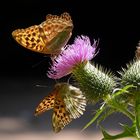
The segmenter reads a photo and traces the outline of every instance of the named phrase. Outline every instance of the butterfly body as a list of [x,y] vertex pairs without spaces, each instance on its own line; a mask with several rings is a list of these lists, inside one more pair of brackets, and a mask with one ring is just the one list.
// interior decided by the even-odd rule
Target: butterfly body
[[38,25],[34,25],[30,27],[23,29],[18,29],[12,32],[12,35],[15,40],[21,45],[26,48],[33,51],[45,54],[49,54],[53,55],[58,54],[62,51],[61,50],[66,44],[70,38],[72,34],[73,24],[70,16],[68,13],[64,13],[60,15],[60,16],[48,14],[45,21]]

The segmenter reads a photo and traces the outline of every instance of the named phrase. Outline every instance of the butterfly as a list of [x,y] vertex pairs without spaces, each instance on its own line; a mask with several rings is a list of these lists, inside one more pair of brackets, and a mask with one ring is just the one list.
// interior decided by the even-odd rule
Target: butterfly
[[48,14],[45,21],[38,25],[34,25],[30,27],[23,29],[17,29],[12,32],[12,35],[15,40],[21,45],[26,48],[32,51],[33,51],[45,54],[57,55],[61,52],[62,48],[66,45],[72,34],[73,27],[73,23],[69,14],[70,13],[65,12],[59,16],[55,15]]
[[82,93],[80,89],[66,83],[57,83],[54,88],[52,92],[49,95],[45,97],[37,107],[35,111],[35,116],[39,115],[48,110],[53,109],[52,122],[53,129],[55,133],[59,132],[74,119],[78,118],[82,115],[85,110],[86,103],[86,99],[84,95]]

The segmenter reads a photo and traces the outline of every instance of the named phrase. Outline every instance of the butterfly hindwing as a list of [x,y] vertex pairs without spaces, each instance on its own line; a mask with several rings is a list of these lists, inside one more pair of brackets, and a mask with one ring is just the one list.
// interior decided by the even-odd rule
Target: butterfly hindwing
[[55,15],[50,15],[52,14],[47,15],[46,20],[46,21],[41,23],[40,26],[40,28],[41,26],[47,38],[48,42],[49,42],[55,37],[59,34],[58,33],[62,32],[69,27],[71,30],[68,31],[71,32],[73,27],[73,25],[70,15],[68,13],[64,13],[59,16]]
[[70,112],[71,118],[75,118],[73,119],[79,118],[82,114],[83,116],[83,112],[85,111],[86,104],[86,100],[85,95],[84,97],[82,93],[78,88],[72,87],[74,86],[70,86],[74,89],[71,90],[71,94],[66,94],[64,100],[64,101],[66,105],[67,110]]
[[62,98],[61,98],[58,94],[54,104],[54,110],[52,118],[52,123],[54,132],[58,132],[60,131],[68,124],[72,121],[71,116],[70,118],[70,114],[66,109],[66,107]]

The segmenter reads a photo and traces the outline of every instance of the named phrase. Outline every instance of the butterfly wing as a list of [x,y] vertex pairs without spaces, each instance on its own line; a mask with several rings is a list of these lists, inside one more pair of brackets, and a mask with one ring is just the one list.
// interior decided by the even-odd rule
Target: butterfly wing
[[63,100],[58,93],[56,100],[55,98],[54,108],[54,112],[52,118],[52,123],[54,132],[56,132],[56,133],[60,131],[68,124],[72,121],[72,120],[69,113],[66,109],[66,107]]
[[69,112],[71,118],[74,119],[78,118],[82,115],[83,115],[84,110],[85,112],[86,103],[86,99],[82,92],[79,88],[73,86],[67,83],[59,83],[55,86],[58,87],[60,89],[59,92],[59,93],[61,96],[64,102],[66,110]]
[[45,36],[42,29],[37,25],[36,25],[29,27],[25,29],[18,29],[12,32],[12,35],[15,40],[21,45],[26,48],[36,52],[43,52],[44,49],[46,45],[44,39],[45,41]]
[[69,87],[70,92],[67,94],[65,94],[64,98],[64,102],[68,111],[69,113],[70,111],[71,118],[75,118],[74,119],[78,118],[82,115],[83,115],[84,110],[85,112],[86,103],[86,99],[82,92],[77,88],[76,88],[72,86]]
[[73,24],[71,18],[69,14],[65,12],[66,13],[64,13],[59,16],[55,15],[50,15],[52,14],[47,15],[46,20],[46,21],[41,23],[40,26],[43,30],[45,35],[47,38],[46,47],[47,45],[47,52],[50,54],[59,54],[61,52],[61,48],[62,48],[66,45],[72,34]]
[[51,94],[44,98],[42,102],[38,105],[35,111],[35,114],[36,116],[44,112],[53,108],[54,106],[55,96],[56,96],[55,92],[52,92]]
[[40,25],[40,26],[43,30],[45,35],[47,38],[48,42],[50,42],[53,38],[57,36],[57,34],[63,31],[68,28],[71,29],[70,32],[72,31],[73,27],[73,25],[70,15],[67,13],[62,13],[64,14],[59,15],[61,16],[53,15],[50,14],[46,16],[46,21],[42,22]]

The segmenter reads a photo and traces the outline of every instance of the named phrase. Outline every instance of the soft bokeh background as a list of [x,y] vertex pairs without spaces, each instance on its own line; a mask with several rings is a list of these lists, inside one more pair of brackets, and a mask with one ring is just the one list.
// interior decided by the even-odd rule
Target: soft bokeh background
[[[51,0],[41,1],[30,0],[16,1],[6,1],[6,0],[1,3],[0,16],[0,79],[0,140],[22,140],[26,139],[35,140],[47,140],[45,139],[53,140],[66,139],[81,140],[83,139],[96,140],[103,138],[98,128],[95,123],[82,133],[80,131],[83,126],[91,119],[94,112],[99,105],[89,105],[84,115],[80,118],[73,121],[59,134],[52,133],[51,120],[52,110],[45,113],[38,117],[34,117],[34,111],[39,102],[50,92],[56,82],[56,81],[47,78],[46,72],[50,63],[50,58],[46,57],[41,54],[35,53],[25,49],[15,42],[11,35],[12,31],[18,28],[25,28],[35,24],[39,24],[45,20],[45,16],[50,13],[59,15],[64,12],[69,12],[72,17],[74,25],[73,35],[68,43],[72,43],[75,37],[82,34],[87,35],[91,38],[100,39],[99,48],[100,46],[100,53],[95,57],[94,61],[113,71],[114,73],[128,62],[133,59],[136,46],[140,38],[139,8],[135,2],[123,4],[118,2],[108,3],[97,1],[60,0],[60,1]],[[122,130],[118,123],[131,123],[128,119],[121,114],[118,113],[111,116],[101,124],[105,127],[114,134]],[[68,77],[61,80],[65,82]]]

